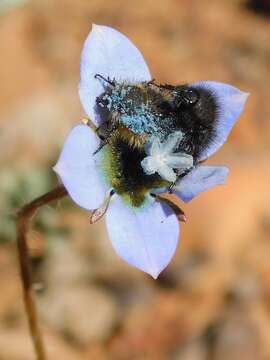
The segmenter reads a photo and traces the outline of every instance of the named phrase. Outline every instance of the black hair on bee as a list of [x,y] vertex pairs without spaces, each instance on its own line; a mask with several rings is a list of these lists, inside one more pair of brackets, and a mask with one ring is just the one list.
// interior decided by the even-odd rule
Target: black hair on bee
[[[102,81],[104,86],[104,91],[96,100],[97,106],[104,120],[96,131],[101,139],[101,143],[95,154],[103,147],[107,145],[105,166],[114,189],[128,199],[133,206],[141,206],[149,189],[166,187],[170,190],[175,184],[164,179],[157,173],[150,175],[144,172],[141,162],[147,155],[147,145],[157,137],[161,143],[165,142],[169,136],[175,133],[179,133],[181,137],[177,146],[173,151],[181,152],[192,156],[194,166],[200,160],[200,156],[213,140],[216,133],[216,125],[218,117],[218,106],[215,96],[207,89],[202,86],[193,86],[189,84],[179,85],[158,84],[154,80],[137,83],[119,82],[113,79],[106,78],[99,74],[95,76]],[[186,175],[193,167],[183,169],[174,169],[177,179]]]

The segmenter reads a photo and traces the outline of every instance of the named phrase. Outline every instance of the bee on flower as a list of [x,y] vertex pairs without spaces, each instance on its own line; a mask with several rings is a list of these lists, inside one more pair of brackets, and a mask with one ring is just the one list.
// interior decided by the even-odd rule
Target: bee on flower
[[141,53],[127,37],[110,27],[94,25],[84,45],[81,60],[81,76],[79,91],[81,101],[86,113],[89,117],[89,122],[76,125],[68,135],[59,159],[54,168],[72,199],[80,206],[91,211],[90,222],[95,222],[105,214],[108,233],[115,250],[125,261],[157,278],[160,273],[169,263],[176,249],[180,234],[179,220],[185,220],[185,213],[158,195],[161,193],[172,192],[186,203],[200,193],[224,182],[228,174],[228,168],[220,166],[203,166],[203,162],[220,148],[226,140],[236,120],[243,110],[248,94],[230,85],[212,81],[202,81],[176,86],[158,83],[153,79]]

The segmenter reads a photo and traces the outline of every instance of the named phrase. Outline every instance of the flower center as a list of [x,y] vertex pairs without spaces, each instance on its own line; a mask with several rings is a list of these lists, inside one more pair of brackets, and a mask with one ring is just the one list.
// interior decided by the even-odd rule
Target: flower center
[[167,156],[166,154],[160,154],[156,155],[156,159],[155,157],[157,163],[160,167],[164,165],[165,162],[166,164],[166,160]]

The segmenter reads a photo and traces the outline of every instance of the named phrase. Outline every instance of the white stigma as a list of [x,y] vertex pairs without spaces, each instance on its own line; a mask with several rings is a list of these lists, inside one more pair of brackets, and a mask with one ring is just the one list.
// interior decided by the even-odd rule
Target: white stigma
[[157,173],[165,180],[172,182],[176,182],[177,176],[174,169],[180,169],[182,170],[187,169],[193,166],[193,158],[191,155],[181,152],[174,153],[174,149],[175,151],[179,145],[183,135],[181,131],[177,131],[168,136],[168,138],[162,144],[156,136],[151,143],[146,145],[146,149],[145,150],[148,156],[147,156],[142,160],[141,164],[144,171],[147,175],[151,175]]

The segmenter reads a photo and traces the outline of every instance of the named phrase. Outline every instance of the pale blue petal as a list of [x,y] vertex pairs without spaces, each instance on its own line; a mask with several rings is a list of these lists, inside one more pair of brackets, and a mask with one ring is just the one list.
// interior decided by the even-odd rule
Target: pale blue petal
[[81,57],[81,76],[79,90],[80,98],[85,111],[92,121],[99,124],[101,120],[100,115],[96,110],[96,99],[104,90],[103,82],[99,79],[95,79],[95,75],[99,74],[106,77],[120,81],[125,81],[138,82],[151,80],[151,75],[142,55],[132,42],[126,36],[112,28],[105,26],[93,25],[92,29],[85,42]]
[[89,210],[97,208],[102,204],[105,194],[108,189],[104,183],[96,165],[97,155],[94,156],[93,153],[99,145],[100,141],[96,135],[87,125],[79,124],[72,129],[66,139],[59,159],[57,163],[54,167],[54,171],[58,174],[64,186],[75,203],[84,208]]
[[179,236],[179,224],[175,215],[172,211],[165,203],[153,202],[140,209],[133,209],[124,203],[120,197],[115,197],[111,202],[106,217],[107,227],[110,239],[117,254],[130,264],[145,272],[149,273],[153,278],[157,278],[160,273],[169,263],[176,249]]
[[185,202],[189,202],[191,200],[200,193],[225,182],[227,176],[229,172],[228,168],[220,166],[199,166],[190,172],[178,182],[174,188],[174,192]]
[[243,110],[246,101],[249,94],[240,90],[239,89],[228,84],[218,82],[210,81],[201,81],[190,84],[191,86],[199,88],[204,88],[209,90],[214,96],[217,102],[219,108],[218,115],[216,131],[216,136],[208,147],[203,151],[198,160],[202,160],[207,158],[218,150],[223,144],[226,140],[233,126]]

